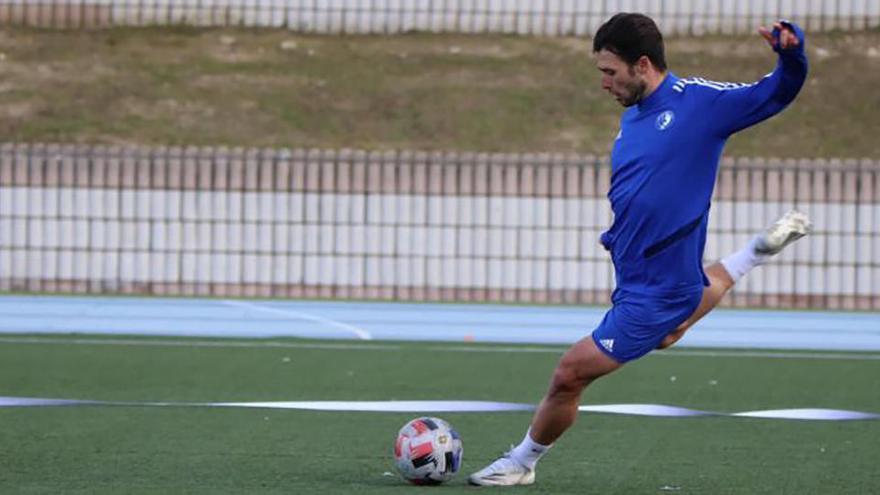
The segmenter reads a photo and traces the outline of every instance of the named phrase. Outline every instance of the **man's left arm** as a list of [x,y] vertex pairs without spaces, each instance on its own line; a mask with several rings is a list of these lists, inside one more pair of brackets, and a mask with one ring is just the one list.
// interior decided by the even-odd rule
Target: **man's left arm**
[[781,21],[775,24],[772,31],[762,27],[758,30],[778,55],[778,61],[775,70],[754,84],[718,91],[711,107],[711,115],[723,135],[729,135],[756,124],[780,112],[794,100],[804,83],[809,68],[805,51],[805,39],[803,31],[795,24],[785,21]]

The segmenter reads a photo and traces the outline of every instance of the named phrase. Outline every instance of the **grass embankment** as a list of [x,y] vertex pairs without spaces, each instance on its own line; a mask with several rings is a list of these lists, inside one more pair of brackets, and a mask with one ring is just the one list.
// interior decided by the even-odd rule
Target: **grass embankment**
[[[303,147],[395,148],[437,150],[607,152],[616,133],[620,107],[602,91],[590,55],[589,40],[416,34],[390,37],[301,36],[284,30],[245,30],[174,28],[148,28],[95,31],[56,31],[5,29],[0,34],[0,131],[3,141]],[[875,139],[880,123],[880,31],[852,34],[836,33],[810,35],[811,75],[801,96],[785,114],[733,138],[728,154],[797,157],[880,157],[880,140]],[[714,80],[753,81],[773,69],[775,57],[757,34],[753,36],[671,39],[668,43],[669,64],[679,76],[700,75]]]

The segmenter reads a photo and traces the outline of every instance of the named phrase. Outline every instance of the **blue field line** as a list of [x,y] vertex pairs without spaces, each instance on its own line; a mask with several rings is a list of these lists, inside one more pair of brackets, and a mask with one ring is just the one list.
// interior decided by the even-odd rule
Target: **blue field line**
[[[158,298],[30,296],[0,296],[0,333],[133,335],[243,338],[290,337],[320,339],[357,339],[420,341],[459,341],[542,344],[568,344],[588,335],[601,320],[607,307],[549,306],[321,301],[243,300]],[[880,351],[880,313],[772,311],[717,309],[689,332],[679,345],[689,347],[834,350],[839,351]]]

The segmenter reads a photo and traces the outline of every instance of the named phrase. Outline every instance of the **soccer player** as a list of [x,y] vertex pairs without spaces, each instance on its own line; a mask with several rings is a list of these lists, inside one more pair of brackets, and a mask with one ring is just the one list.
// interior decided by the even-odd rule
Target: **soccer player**
[[775,70],[756,83],[746,84],[715,82],[699,78],[680,79],[667,70],[662,36],[653,20],[642,14],[618,13],[599,28],[592,43],[596,64],[602,75],[602,87],[625,108],[611,156],[612,172],[609,198],[615,218],[609,230],[602,234],[601,243],[610,253],[614,266],[617,286],[612,295],[612,307],[592,334],[577,342],[562,356],[552,377],[548,392],[540,403],[522,442],[496,461],[468,478],[473,485],[526,485],[535,482],[535,464],[576,420],[581,393],[591,382],[654,350],[675,344],[692,325],[709,312],[744,274],[808,232],[810,223],[804,214],[792,210],[740,250],[707,267],[702,266],[710,202],[722,150],[730,135],[777,114],[795,99],[808,74],[803,31],[793,23],[779,20],[771,29],[759,27],[759,33],[779,56]]

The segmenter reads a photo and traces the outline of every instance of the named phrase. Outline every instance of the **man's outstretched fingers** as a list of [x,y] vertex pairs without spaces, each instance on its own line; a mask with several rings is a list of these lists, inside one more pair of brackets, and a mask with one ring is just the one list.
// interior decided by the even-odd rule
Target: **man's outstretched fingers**
[[771,47],[774,46],[774,41],[772,33],[769,29],[763,26],[758,27],[758,31],[761,35],[771,46]]

